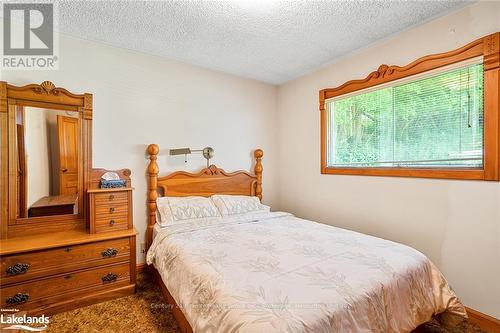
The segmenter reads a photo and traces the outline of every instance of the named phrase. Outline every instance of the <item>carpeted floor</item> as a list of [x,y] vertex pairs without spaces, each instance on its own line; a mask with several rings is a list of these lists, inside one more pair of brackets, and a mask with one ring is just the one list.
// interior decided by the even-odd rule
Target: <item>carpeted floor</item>
[[[137,293],[133,295],[55,315],[50,318],[49,329],[45,332],[84,333],[138,333],[143,332],[160,333],[180,333],[178,327],[158,286],[146,275],[139,275]],[[464,323],[452,331],[447,330],[440,326],[436,320],[418,328],[417,333],[483,333],[485,332],[467,323]]]

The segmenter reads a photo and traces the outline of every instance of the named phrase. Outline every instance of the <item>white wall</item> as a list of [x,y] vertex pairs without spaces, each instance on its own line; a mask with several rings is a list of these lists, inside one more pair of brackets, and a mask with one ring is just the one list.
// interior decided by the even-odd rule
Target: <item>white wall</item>
[[320,175],[320,157],[318,91],[324,88],[337,86],[348,80],[362,78],[382,64],[404,65],[424,55],[452,50],[480,37],[500,30],[500,1],[475,4],[436,20],[415,28],[348,56],[321,70],[283,85],[278,90],[278,104],[280,180],[279,184],[280,208],[304,217],[393,240],[413,246],[427,255],[437,264],[466,305],[500,319],[500,183],[494,182],[459,181],[328,175]]
[[200,154],[188,156],[189,162],[185,166],[183,156],[167,157],[168,149],[181,147],[200,148],[211,146],[215,151],[215,157],[211,162],[229,171],[241,169],[248,170],[253,167],[252,151],[260,146],[264,151],[263,195],[265,204],[275,205],[277,201],[277,155],[275,130],[276,100],[277,91],[275,86],[178,63],[152,56],[67,37],[61,35],[60,46],[60,67],[58,71],[2,71],[1,79],[16,85],[21,85],[48,80],[75,93],[89,92],[94,94],[93,141],[93,166],[111,169],[130,168],[135,189],[133,196],[134,224],[140,233],[138,239],[138,262],[145,260],[139,253],[146,226],[146,173],[147,162],[145,151],[148,144],[157,142],[161,150],[158,160],[161,174],[180,169],[198,170],[206,165]]

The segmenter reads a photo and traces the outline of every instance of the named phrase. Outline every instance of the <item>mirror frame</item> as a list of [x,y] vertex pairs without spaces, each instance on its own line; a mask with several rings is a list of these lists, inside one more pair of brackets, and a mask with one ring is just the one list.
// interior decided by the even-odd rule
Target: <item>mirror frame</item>
[[[50,81],[45,81],[40,84],[31,84],[23,86],[17,86],[11,85],[4,81],[0,81],[0,150],[1,154],[0,191],[0,201],[1,205],[0,218],[0,239],[8,238],[16,236],[46,232],[87,228],[86,218],[88,210],[87,190],[92,170],[92,125],[93,99],[92,94],[87,93],[81,94],[74,94],[63,88],[57,87]],[[79,159],[79,183],[78,214],[17,218],[17,185],[16,176],[17,170],[15,142],[16,137],[16,126],[15,122],[16,110],[20,106],[78,112],[80,135],[79,145],[81,152]]]

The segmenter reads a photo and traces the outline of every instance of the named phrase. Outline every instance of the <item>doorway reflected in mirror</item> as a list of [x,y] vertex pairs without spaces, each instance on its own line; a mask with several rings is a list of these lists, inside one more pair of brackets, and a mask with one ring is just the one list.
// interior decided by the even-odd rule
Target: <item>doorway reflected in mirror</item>
[[37,108],[33,107],[17,107],[16,116],[18,171],[17,180],[18,194],[18,218],[70,214],[78,213],[79,150],[79,123],[78,112]]

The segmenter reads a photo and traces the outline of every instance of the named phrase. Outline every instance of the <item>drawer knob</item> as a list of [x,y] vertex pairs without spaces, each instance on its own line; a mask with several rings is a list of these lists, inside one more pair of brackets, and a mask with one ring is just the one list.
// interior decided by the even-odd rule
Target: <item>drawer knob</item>
[[29,298],[29,294],[27,293],[17,293],[16,295],[8,297],[6,300],[7,305],[17,305],[22,304],[27,302]]
[[110,226],[113,226],[115,224],[115,220],[110,220],[109,223]]
[[27,272],[30,266],[29,264],[25,263],[16,263],[15,265],[8,267],[6,271],[8,275],[16,275],[23,274]]
[[66,252],[71,252],[72,250],[72,248],[71,247],[67,247],[63,250]]
[[101,254],[103,258],[109,258],[117,256],[118,250],[113,248],[109,248],[102,252],[101,253]]
[[112,213],[115,211],[115,208],[111,207],[110,209],[109,207],[109,212]]
[[118,276],[117,274],[113,273],[109,273],[102,277],[102,282],[104,283],[108,283],[115,282],[117,280]]
[[109,200],[112,200],[116,197],[112,194],[110,195],[109,196]]

